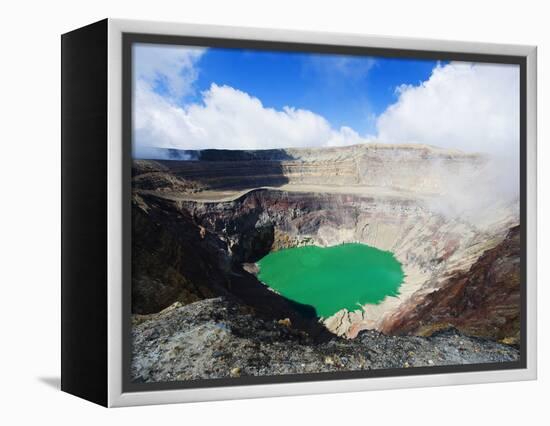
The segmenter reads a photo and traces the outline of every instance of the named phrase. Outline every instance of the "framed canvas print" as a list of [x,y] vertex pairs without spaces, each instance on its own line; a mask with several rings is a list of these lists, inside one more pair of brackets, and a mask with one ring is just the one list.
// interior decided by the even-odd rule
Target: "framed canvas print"
[[62,389],[105,406],[113,406],[535,379],[536,373],[536,51],[535,47],[116,20],[107,19],[62,35]]

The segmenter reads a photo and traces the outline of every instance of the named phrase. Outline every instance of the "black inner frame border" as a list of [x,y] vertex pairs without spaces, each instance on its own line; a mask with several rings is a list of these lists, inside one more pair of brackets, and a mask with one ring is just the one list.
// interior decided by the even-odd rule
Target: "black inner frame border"
[[[122,177],[122,261],[122,337],[122,392],[130,392],[206,388],[266,384],[273,384],[406,376],[425,375],[519,369],[527,369],[527,299],[526,295],[527,287],[527,127],[527,57],[523,56],[459,52],[319,44],[240,39],[131,33],[122,33],[122,143],[123,152]],[[132,66],[132,46],[137,43],[152,44],[294,52],[335,54],[357,56],[374,56],[390,58],[420,59],[518,65],[520,69],[520,265],[520,361],[506,362],[424,367],[311,373],[267,376],[250,376],[235,378],[203,379],[198,380],[146,383],[135,383],[131,381],[131,362],[132,352],[131,329],[131,245],[132,230],[131,207],[132,125],[132,99],[133,89]]]

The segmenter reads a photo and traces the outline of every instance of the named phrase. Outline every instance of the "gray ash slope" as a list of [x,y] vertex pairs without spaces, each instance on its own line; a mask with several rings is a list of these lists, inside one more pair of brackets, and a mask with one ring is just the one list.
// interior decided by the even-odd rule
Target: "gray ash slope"
[[132,377],[135,382],[160,382],[246,376],[268,376],[272,375],[423,367],[517,361],[519,357],[519,349],[489,340],[465,336],[452,328],[438,332],[429,337],[407,336],[388,336],[376,331],[363,331],[352,341],[335,336],[326,342],[317,343],[304,331],[294,328],[290,321],[259,319],[251,308],[229,299],[220,297],[196,302],[187,305],[175,304],[160,313],[134,317],[133,336],[134,355],[132,363]]

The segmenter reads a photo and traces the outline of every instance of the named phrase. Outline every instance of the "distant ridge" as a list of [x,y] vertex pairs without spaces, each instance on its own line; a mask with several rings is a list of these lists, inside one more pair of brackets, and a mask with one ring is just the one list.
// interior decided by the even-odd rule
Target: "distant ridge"
[[290,148],[249,150],[212,149],[196,150],[186,150],[171,148],[153,148],[145,159],[185,161],[269,161],[318,160],[334,158],[335,155],[345,157],[368,152],[385,151],[421,152],[427,155],[445,157],[466,157],[473,158],[483,156],[477,153],[466,153],[458,150],[441,148],[425,144],[394,144],[370,143],[368,144],[359,144],[340,147]]

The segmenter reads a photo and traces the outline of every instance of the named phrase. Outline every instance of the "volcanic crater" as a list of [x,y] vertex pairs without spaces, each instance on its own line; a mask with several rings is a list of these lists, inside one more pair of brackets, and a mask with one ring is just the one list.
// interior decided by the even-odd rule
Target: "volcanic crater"
[[[134,160],[132,171],[132,310],[135,315],[155,314],[176,303],[185,305],[205,299],[223,297],[249,307],[259,319],[285,319],[319,341],[335,335],[353,339],[363,330],[372,330],[387,334],[429,335],[447,327],[455,327],[466,334],[517,344],[519,340],[519,215],[516,202],[494,202],[486,215],[479,215],[474,206],[489,195],[480,190],[487,161],[484,156],[420,145],[393,145],[370,144],[337,148],[291,149],[248,151],[205,150],[201,151],[164,150],[161,160]],[[326,247],[345,243],[361,243],[392,253],[402,266],[405,278],[398,295],[387,297],[376,305],[365,305],[352,311],[344,309],[327,318],[319,318],[314,308],[284,298],[271,290],[257,279],[257,262],[269,253],[286,248],[312,245]],[[506,256],[511,262],[498,262]]]

